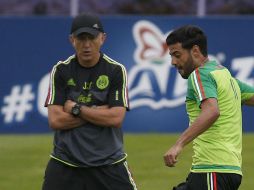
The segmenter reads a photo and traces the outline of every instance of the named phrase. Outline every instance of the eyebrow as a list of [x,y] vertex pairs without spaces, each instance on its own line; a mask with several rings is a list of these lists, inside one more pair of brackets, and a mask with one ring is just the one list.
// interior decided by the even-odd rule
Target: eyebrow
[[177,50],[172,52],[169,51],[169,55],[171,55],[172,57],[172,55],[177,53],[178,51]]

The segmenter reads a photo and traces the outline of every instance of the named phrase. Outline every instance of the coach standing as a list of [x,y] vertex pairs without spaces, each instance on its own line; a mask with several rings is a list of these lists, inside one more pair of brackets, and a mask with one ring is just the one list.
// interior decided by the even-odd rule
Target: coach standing
[[254,106],[254,88],[247,85],[232,77],[229,70],[214,61],[208,59],[207,46],[207,39],[204,33],[199,27],[191,26],[184,26],[170,33],[166,40],[172,60],[172,65],[176,67],[178,71],[184,79],[188,79],[188,86],[186,100],[186,106],[190,121],[190,125],[181,135],[175,144],[165,153],[164,158],[165,164],[170,167],[175,166],[178,157],[184,146],[193,141],[193,145],[194,153],[191,171],[186,182],[181,184],[173,189],[180,190],[237,190],[241,183],[242,173],[241,168],[242,156],[241,158],[242,144],[242,117],[241,108],[242,104]]
[[46,170],[42,190],[136,190],[136,186],[128,169],[126,158],[127,156],[123,149],[123,136],[121,128],[125,113],[128,108],[127,85],[127,76],[125,67],[121,64],[115,61],[100,51],[100,49],[105,40],[106,36],[99,18],[93,15],[81,14],[74,18],[71,28],[70,40],[76,52],[76,54],[63,61],[58,62],[53,68],[51,73],[49,90],[47,99],[45,104],[48,108],[48,118],[50,127],[55,130],[54,141],[54,148]]

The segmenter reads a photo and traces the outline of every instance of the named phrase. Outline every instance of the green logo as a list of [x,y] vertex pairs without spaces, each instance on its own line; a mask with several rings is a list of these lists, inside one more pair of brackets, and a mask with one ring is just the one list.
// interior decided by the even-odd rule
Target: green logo
[[92,94],[89,93],[87,96],[81,94],[78,98],[78,102],[83,103],[88,103],[92,101],[92,97],[91,99]]
[[106,88],[109,84],[108,76],[104,75],[103,75],[99,76],[99,77],[96,82],[96,86],[100,89],[101,89],[101,90]]
[[70,86],[76,86],[75,82],[74,82],[73,78],[72,78],[68,80],[67,85]]

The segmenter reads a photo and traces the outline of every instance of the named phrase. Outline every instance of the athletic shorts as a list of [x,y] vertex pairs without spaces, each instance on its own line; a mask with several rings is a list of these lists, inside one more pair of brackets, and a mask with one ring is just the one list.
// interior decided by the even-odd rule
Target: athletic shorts
[[173,190],[237,190],[239,187],[241,183],[242,176],[238,174],[228,173],[217,173],[213,172],[211,173],[190,173],[187,178],[186,181],[173,188]]
[[135,183],[128,168],[126,161],[121,162],[116,164],[105,166],[86,168],[78,168],[69,166],[54,159],[50,159],[50,160],[45,171],[44,182],[41,190],[120,190],[118,189],[125,190],[137,190]]

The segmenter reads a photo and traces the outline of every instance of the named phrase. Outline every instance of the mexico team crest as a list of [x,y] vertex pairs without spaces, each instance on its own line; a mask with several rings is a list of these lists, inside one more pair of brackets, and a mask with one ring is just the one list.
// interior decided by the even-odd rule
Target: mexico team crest
[[99,77],[96,82],[96,86],[100,89],[102,90],[108,87],[109,83],[109,81],[108,76],[104,75],[103,75],[99,76]]

